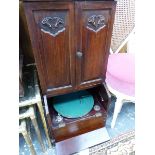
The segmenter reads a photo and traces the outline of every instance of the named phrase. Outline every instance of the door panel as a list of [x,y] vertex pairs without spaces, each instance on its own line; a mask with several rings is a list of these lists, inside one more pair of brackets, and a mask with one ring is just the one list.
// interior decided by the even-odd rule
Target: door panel
[[53,2],[49,3],[36,3],[32,4],[27,3],[25,6],[28,20],[30,33],[34,50],[34,54],[37,55],[36,60],[37,64],[37,68],[39,72],[39,77],[41,77],[41,80],[44,85],[41,84],[42,88],[47,95],[53,95],[62,94],[68,91],[72,90],[75,82],[75,68],[74,63],[75,65],[74,43],[72,39],[74,25],[73,18],[74,13],[73,12],[73,4],[69,3]]
[[[92,80],[96,79],[101,78],[102,72],[102,68],[103,60],[105,52],[107,32],[107,26],[106,26],[109,14],[108,15],[108,11],[89,11],[89,10],[83,12],[83,24],[84,26],[82,28],[82,48],[83,54],[82,73],[82,82],[89,81],[87,80]],[[98,15],[99,15],[102,17],[105,17],[105,26],[103,23],[97,30],[97,21],[98,23],[100,19],[101,20]],[[105,15],[103,16],[100,15]]]
[[[84,2],[77,2],[76,5],[76,15],[77,13],[76,24],[79,20],[79,26],[76,27],[77,35],[78,33],[77,40],[77,47],[76,45],[77,55],[76,74],[79,75],[77,79],[78,86],[79,88],[83,87],[87,87],[98,84],[102,83],[104,81],[105,77],[106,66],[107,62],[109,49],[110,41],[112,30],[112,26],[114,13],[115,3],[111,2],[87,2],[86,6]],[[81,53],[79,57],[78,53]]]

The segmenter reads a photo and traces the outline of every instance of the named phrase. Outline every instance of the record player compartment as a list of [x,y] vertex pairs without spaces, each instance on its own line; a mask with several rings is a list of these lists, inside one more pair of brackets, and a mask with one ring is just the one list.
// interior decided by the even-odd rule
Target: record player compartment
[[109,105],[110,98],[108,95],[104,86],[100,86],[86,90],[89,92],[93,95],[94,101],[94,106],[90,112],[84,116],[80,118],[66,118],[59,115],[58,114],[54,109],[52,104],[53,100],[53,98],[49,98],[48,101],[48,109],[49,113],[47,115],[48,123],[50,128],[51,136],[54,137],[55,141],[57,142],[88,132],[94,130],[101,128],[105,126],[107,114],[107,110]]

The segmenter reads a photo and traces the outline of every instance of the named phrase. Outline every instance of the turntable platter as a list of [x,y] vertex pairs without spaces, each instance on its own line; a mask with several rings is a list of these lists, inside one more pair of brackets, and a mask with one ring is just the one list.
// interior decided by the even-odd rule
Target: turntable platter
[[74,93],[73,93],[56,97],[54,97],[53,104],[54,109],[58,112],[58,114],[62,115],[63,117],[72,118],[76,118],[81,117],[85,115],[90,112],[93,107],[94,103],[94,100],[92,95],[86,91],[82,91]]

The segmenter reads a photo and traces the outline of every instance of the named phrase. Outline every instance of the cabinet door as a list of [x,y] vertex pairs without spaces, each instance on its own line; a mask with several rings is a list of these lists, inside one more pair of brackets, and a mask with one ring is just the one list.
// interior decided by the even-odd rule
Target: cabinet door
[[27,21],[29,31],[33,49],[35,59],[39,75],[39,77],[43,94],[47,94],[48,96],[52,96],[60,94],[63,94],[72,90],[74,86],[75,80],[75,57],[74,42],[72,37],[73,35],[74,24],[73,20],[74,14],[74,5],[70,2],[25,2],[24,5]]
[[78,84],[77,88],[79,89],[84,88],[91,87],[95,85],[100,84],[105,80],[105,76],[107,63],[109,52],[112,29],[114,18],[115,6],[116,2],[107,2],[103,1],[105,2],[76,2],[76,25],[75,23],[77,36],[76,39],[76,71],[77,79],[76,79]]

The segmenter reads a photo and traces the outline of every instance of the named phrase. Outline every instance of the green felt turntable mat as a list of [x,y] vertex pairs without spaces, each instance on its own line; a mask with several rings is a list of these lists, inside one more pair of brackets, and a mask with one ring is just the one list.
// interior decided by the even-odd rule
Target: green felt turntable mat
[[81,117],[85,115],[89,112],[90,112],[93,107],[94,103],[94,100],[92,95],[86,91],[81,91],[79,92],[73,93],[56,97],[54,97],[53,104],[54,109],[61,115],[64,117],[71,118],[76,118]]

